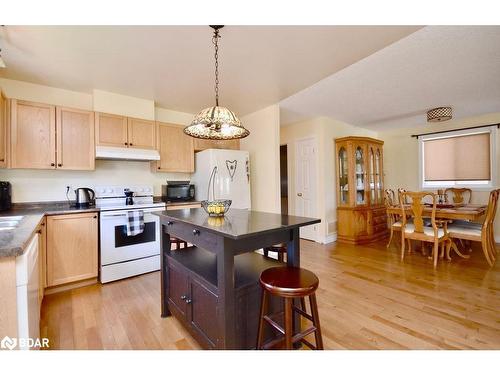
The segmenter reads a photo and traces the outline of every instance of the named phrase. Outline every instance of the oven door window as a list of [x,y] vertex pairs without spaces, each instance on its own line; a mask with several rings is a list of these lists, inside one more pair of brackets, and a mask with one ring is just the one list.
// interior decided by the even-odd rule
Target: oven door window
[[127,230],[125,225],[119,225],[114,227],[115,233],[115,246],[116,248],[146,243],[156,241],[156,222],[145,222],[145,227],[143,232],[134,236],[127,236]]

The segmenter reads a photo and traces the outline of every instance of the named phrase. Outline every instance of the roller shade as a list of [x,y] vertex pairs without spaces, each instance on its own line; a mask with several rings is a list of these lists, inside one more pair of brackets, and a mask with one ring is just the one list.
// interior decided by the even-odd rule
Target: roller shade
[[490,132],[484,133],[450,137],[430,140],[424,140],[424,181],[458,181],[491,180],[490,161]]

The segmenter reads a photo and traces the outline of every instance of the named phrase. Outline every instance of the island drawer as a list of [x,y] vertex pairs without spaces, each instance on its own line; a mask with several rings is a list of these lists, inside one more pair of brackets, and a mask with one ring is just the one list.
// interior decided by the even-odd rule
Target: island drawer
[[167,222],[166,228],[169,234],[175,237],[202,248],[215,248],[217,243],[217,236],[214,234],[201,227],[194,227],[190,225],[177,221],[171,220]]

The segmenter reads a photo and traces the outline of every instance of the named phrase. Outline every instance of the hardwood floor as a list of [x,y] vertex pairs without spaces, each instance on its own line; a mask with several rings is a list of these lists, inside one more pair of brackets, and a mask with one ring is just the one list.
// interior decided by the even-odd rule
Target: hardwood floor
[[[490,269],[479,248],[475,248],[470,259],[461,259],[455,256],[451,262],[440,261],[435,271],[432,266],[432,261],[415,252],[405,257],[405,262],[401,263],[396,245],[386,250],[384,242],[360,246],[338,244],[322,245],[302,240],[301,257],[302,266],[316,273],[321,281],[317,295],[325,349],[500,349],[500,262]],[[159,272],[103,285],[94,285],[45,297],[42,309],[41,337],[49,337],[51,349],[199,349],[198,345],[175,318],[160,319]]]

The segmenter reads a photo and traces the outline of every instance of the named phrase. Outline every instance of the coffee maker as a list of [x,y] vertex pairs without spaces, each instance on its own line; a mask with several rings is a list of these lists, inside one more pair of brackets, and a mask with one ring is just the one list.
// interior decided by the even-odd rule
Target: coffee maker
[[0,181],[0,211],[10,210],[12,202],[11,201],[11,186],[10,182],[4,181]]

